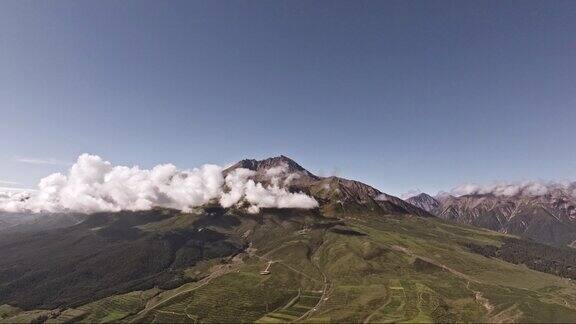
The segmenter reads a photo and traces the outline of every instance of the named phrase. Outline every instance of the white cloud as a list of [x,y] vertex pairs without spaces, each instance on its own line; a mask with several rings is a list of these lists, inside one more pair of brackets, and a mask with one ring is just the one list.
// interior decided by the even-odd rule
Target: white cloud
[[19,190],[15,190],[12,188],[0,188],[0,211],[15,212],[22,211],[21,205],[30,198],[31,192]]
[[[313,198],[301,192],[297,193],[290,192],[285,188],[280,187],[280,175],[286,175],[287,170],[287,166],[280,166],[267,170],[266,175],[270,180],[271,185],[265,186],[250,179],[256,172],[246,169],[237,169],[231,172],[226,178],[226,185],[229,191],[223,194],[220,199],[220,204],[224,207],[229,207],[246,201],[250,206],[247,212],[254,213],[258,213],[261,208],[300,208],[309,209],[318,207],[318,202]],[[286,184],[299,176],[296,174],[288,174],[283,183]]]
[[2,194],[4,192],[14,192],[31,191],[36,191],[32,189],[23,188],[7,187],[0,186],[0,194]]
[[239,203],[244,196],[246,192],[246,184],[251,176],[255,175],[256,171],[240,168],[235,170],[228,174],[225,180],[228,191],[222,194],[219,201],[223,207],[227,208]]
[[15,158],[15,161],[23,163],[34,164],[39,164],[58,165],[70,166],[72,163],[51,158],[38,158],[22,157],[19,157]]
[[245,198],[247,202],[251,204],[252,212],[258,212],[260,208],[302,208],[309,209],[318,207],[318,202],[313,198],[301,192],[297,193],[288,192],[285,188],[281,188],[275,184],[265,187],[260,183],[256,183],[252,180],[249,180],[245,185]]
[[71,211],[88,213],[102,211],[137,210],[147,210],[156,206],[179,209],[186,211],[213,201],[219,201],[223,207],[229,207],[246,202],[249,206],[249,211],[255,212],[262,208],[314,208],[318,206],[317,201],[303,193],[292,193],[279,186],[276,176],[282,172],[274,170],[272,185],[266,187],[249,179],[255,172],[245,169],[237,169],[224,178],[221,167],[216,165],[207,165],[190,170],[180,170],[171,164],[158,165],[150,170],[142,169],[138,167],[115,166],[95,155],[82,154],[70,169],[67,175],[56,173],[41,179],[36,192],[28,191],[16,193],[6,191],[0,194],[0,210],[14,211],[51,212]]
[[537,181],[524,181],[522,182],[499,182],[487,185],[481,185],[470,183],[464,184],[451,190],[451,194],[457,196],[476,194],[492,194],[496,196],[514,196],[518,195],[525,196],[540,196],[545,195],[554,189],[568,189],[573,187],[574,183],[545,182]]
[[282,163],[281,165],[270,168],[265,171],[266,176],[271,177],[277,177],[282,175],[287,172],[288,168],[288,166],[286,163]]

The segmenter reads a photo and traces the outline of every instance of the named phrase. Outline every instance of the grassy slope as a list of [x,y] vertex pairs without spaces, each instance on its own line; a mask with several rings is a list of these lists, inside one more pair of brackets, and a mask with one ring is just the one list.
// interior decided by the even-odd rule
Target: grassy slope
[[[468,252],[461,244],[466,242],[499,245],[502,235],[497,233],[447,224],[437,221],[418,218],[372,218],[347,221],[349,228],[368,235],[363,236],[338,234],[331,231],[315,230],[301,235],[294,231],[260,241],[259,257],[251,257],[239,271],[217,279],[187,297],[157,310],[164,316],[155,320],[175,320],[178,312],[181,320],[217,321],[270,322],[294,321],[314,309],[319,298],[296,298],[299,289],[310,295],[324,288],[323,273],[328,277],[328,291],[318,308],[302,320],[313,322],[325,321],[380,322],[489,321],[576,321],[576,301],[573,297],[576,290],[567,280]],[[416,269],[413,263],[418,256],[431,259],[435,264]],[[272,274],[268,276],[259,275],[267,260],[279,261],[272,266]]]
[[8,318],[20,312],[21,311],[19,308],[4,304],[5,305],[0,305],[0,319]]
[[[388,282],[388,290],[396,285],[395,280],[401,280],[405,292],[412,294],[416,287],[425,287],[440,304],[435,310],[423,308],[422,292],[416,292],[418,311],[437,321],[486,321],[505,320],[548,322],[552,321],[571,322],[576,320],[575,286],[565,279],[530,270],[523,266],[519,266],[471,253],[464,249],[461,243],[469,241],[498,245],[502,236],[497,233],[462,227],[416,218],[395,219],[389,218],[355,221],[353,227],[370,235],[366,237],[334,238],[337,244],[328,244],[324,252],[327,266],[331,266],[333,278],[359,286]],[[416,269],[410,264],[418,256],[431,259],[445,268]],[[348,273],[340,266],[328,260],[341,259],[345,256],[354,262],[356,271]],[[384,250],[380,256],[371,259],[362,256],[362,247],[368,245]],[[412,306],[405,310],[405,320],[414,320]],[[365,272],[362,276],[355,275],[359,271]],[[325,313],[335,313],[328,308]],[[399,246],[406,249],[393,249]]]
[[[113,321],[182,322],[261,322],[268,323],[294,321],[325,322],[421,322],[473,321],[576,322],[576,287],[568,280],[469,252],[462,245],[467,242],[499,245],[504,235],[479,229],[451,225],[437,220],[412,217],[395,218],[389,217],[350,218],[346,220],[348,232],[317,229],[299,232],[303,225],[319,220],[313,217],[296,219],[283,215],[261,219],[242,219],[238,225],[224,229],[247,237],[253,248],[243,261],[216,276],[160,294],[139,292],[111,297],[79,308],[87,313],[84,321],[97,322]],[[200,278],[210,273],[210,263],[189,271]],[[268,261],[273,261],[270,275],[260,275]],[[184,219],[174,220],[179,224],[186,224]]]

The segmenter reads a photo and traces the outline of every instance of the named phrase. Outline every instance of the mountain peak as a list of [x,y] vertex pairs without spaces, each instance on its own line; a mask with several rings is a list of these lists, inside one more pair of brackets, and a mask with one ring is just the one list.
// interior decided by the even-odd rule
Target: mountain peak
[[244,159],[223,171],[225,175],[239,168],[244,168],[254,171],[253,180],[267,185],[275,181],[282,181],[282,185],[287,187],[290,191],[304,192],[315,198],[328,214],[341,213],[348,215],[354,213],[368,212],[386,214],[410,214],[428,217],[432,215],[396,197],[384,194],[377,189],[361,182],[337,177],[321,177],[314,175],[290,158],[284,155],[259,160],[253,159]]
[[413,205],[429,212],[431,212],[437,208],[438,208],[439,204],[438,200],[431,196],[425,193],[421,193],[417,195],[409,198],[405,200],[407,202]]
[[261,160],[251,159],[245,159],[240,161],[226,170],[227,171],[231,171],[238,168],[243,168],[255,171],[263,171],[268,170],[272,168],[279,167],[285,167],[288,173],[298,172],[302,172],[306,173],[312,177],[316,177],[296,162],[290,158],[284,155],[279,155],[281,156],[272,157]]
[[412,199],[412,198],[421,200],[422,199],[431,200],[435,200],[435,198],[430,195],[426,193],[423,192],[419,194],[409,198],[407,199]]

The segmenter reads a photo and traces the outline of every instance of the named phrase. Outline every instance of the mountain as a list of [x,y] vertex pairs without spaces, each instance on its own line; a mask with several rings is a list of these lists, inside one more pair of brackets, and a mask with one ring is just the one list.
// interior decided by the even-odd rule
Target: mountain
[[139,212],[128,211],[89,214],[82,222],[65,227],[0,236],[0,323],[29,322],[41,323],[94,322],[132,323],[315,322],[576,322],[576,287],[571,280],[576,278],[576,251],[541,244],[506,234],[445,221],[422,210],[360,182],[334,177],[318,177],[284,156],[260,161],[244,160],[224,171],[229,173],[241,167],[255,171],[253,177],[271,185],[287,185],[291,190],[309,193],[320,202],[320,209],[263,208],[256,214],[239,207],[223,208],[215,202],[185,212],[160,208]]
[[67,227],[82,222],[86,217],[86,215],[75,213],[53,213],[48,215],[41,213],[36,214],[32,213],[16,213],[0,212],[0,233],[4,234],[11,233],[18,233],[29,232],[53,229]]
[[424,194],[407,199],[412,204],[428,211],[443,219],[459,223],[477,226],[504,233],[523,236],[541,242],[558,246],[571,245],[576,245],[576,200],[569,190],[557,188],[543,195],[535,196],[522,195],[508,196],[485,194],[466,195],[458,197],[447,195],[434,198]]
[[[4,257],[0,262],[0,276],[12,280],[0,285],[0,300],[4,298],[23,308],[39,307],[54,308],[63,305],[76,305],[88,301],[95,296],[105,296],[112,293],[126,292],[148,286],[171,287],[185,282],[182,271],[201,260],[229,258],[245,249],[248,243],[239,233],[230,232],[229,228],[244,227],[249,218],[242,209],[232,208],[228,210],[221,208],[215,202],[212,207],[204,206],[191,213],[181,215],[178,211],[161,209],[139,212],[97,213],[89,215],[63,214],[40,215],[36,214],[11,214],[12,219],[30,219],[19,226],[33,222],[46,224],[54,223],[60,226],[37,226],[35,231],[22,231],[0,237],[0,249]],[[395,197],[387,195],[368,185],[355,181],[334,177],[317,177],[286,156],[282,156],[261,160],[243,160],[223,171],[227,175],[240,167],[254,171],[253,179],[265,185],[280,184],[292,191],[306,192],[318,200],[321,209],[307,210],[267,210],[268,219],[275,219],[276,215],[295,215],[291,220],[302,218],[320,219],[372,215],[408,215],[427,216],[431,215]],[[151,230],[146,226],[151,223],[161,223],[166,219],[182,222],[185,226],[170,223]],[[56,287],[74,292],[66,294],[52,294]],[[285,226],[283,219],[277,219],[278,224]],[[301,224],[296,228],[300,229],[306,225]]]
[[285,155],[261,160],[245,159],[226,169],[223,173],[227,174],[239,168],[245,168],[256,172],[254,179],[259,182],[270,185],[273,180],[280,183],[291,191],[299,191],[309,194],[318,201],[325,215],[336,217],[340,215],[349,215],[357,213],[386,214],[410,214],[425,217],[433,216],[426,211],[415,207],[399,198],[384,193],[364,183],[333,176],[327,177],[316,176]]
[[247,159],[242,160],[225,170],[225,174],[239,168],[243,168],[258,172],[261,175],[268,173],[275,168],[290,174],[295,173],[306,178],[319,179],[319,178],[308,171],[291,159],[283,155],[269,158],[263,160]]
[[407,202],[428,212],[434,213],[439,207],[440,205],[439,201],[433,197],[425,193],[421,193],[417,195],[406,199]]

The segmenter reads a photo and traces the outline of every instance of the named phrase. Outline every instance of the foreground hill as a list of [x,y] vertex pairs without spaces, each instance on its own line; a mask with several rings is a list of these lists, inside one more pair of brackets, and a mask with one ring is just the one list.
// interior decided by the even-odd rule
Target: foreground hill
[[[243,214],[236,211],[210,208],[188,214],[156,209],[145,214],[127,213],[110,216],[116,220],[93,223],[95,218],[75,227],[48,234],[61,236],[54,247],[41,247],[42,238],[24,238],[13,245],[3,242],[2,251],[19,250],[23,254],[7,253],[0,263],[2,280],[0,306],[6,313],[4,321],[91,322],[280,322],[287,321],[332,322],[500,322],[576,322],[576,286],[566,278],[530,269],[522,264],[525,260],[507,258],[506,254],[520,255],[534,249],[530,242],[519,240],[500,233],[449,224],[437,219],[408,216],[352,216],[345,219],[326,218],[314,211],[290,210],[264,210],[258,215]],[[574,259],[574,252],[559,250],[558,259]],[[96,249],[92,251],[72,247],[85,244]],[[65,231],[75,232],[73,241],[67,237]],[[91,232],[94,238],[77,236]],[[36,255],[27,255],[34,249],[40,250]],[[134,223],[136,216],[143,220]]]
[[522,195],[510,196],[498,196],[490,194],[482,194],[466,195],[458,197],[450,196],[443,196],[434,198],[426,194],[422,194],[408,199],[407,201],[436,215],[441,218],[463,224],[468,224],[506,233],[527,237],[537,241],[560,246],[568,245],[575,246],[576,238],[576,200],[566,190],[556,189],[544,195],[536,196],[526,196]]

